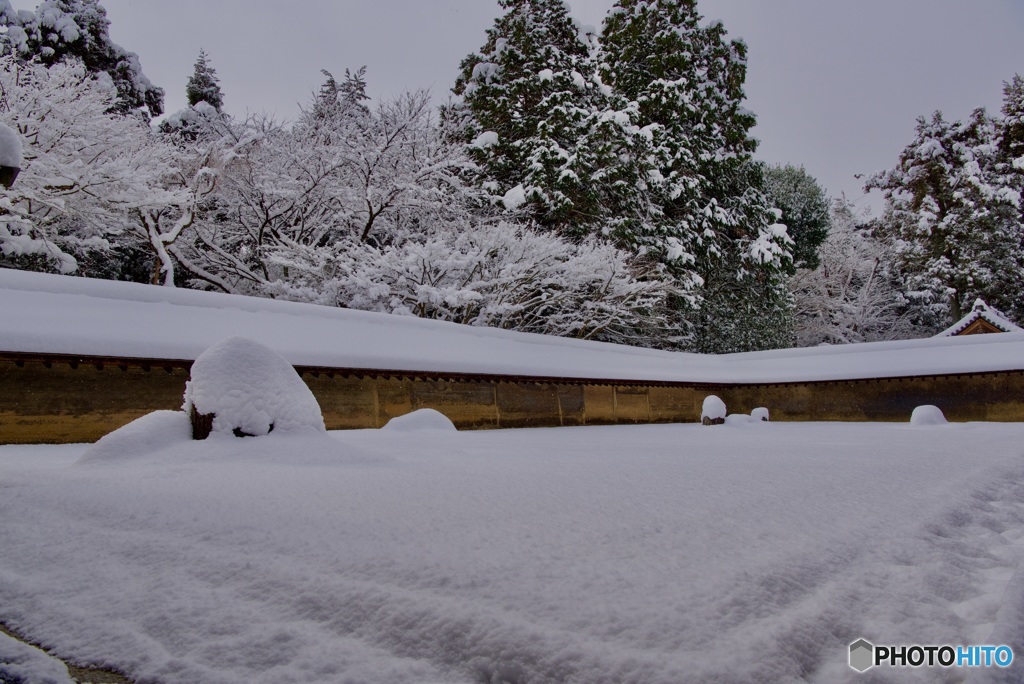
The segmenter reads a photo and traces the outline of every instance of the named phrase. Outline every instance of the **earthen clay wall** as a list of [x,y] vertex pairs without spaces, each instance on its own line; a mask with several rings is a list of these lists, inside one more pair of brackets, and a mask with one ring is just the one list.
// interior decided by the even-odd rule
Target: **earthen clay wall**
[[[937,404],[951,421],[1024,421],[1024,371],[838,381],[761,384],[670,383],[400,372],[297,367],[321,405],[328,429],[376,428],[397,416],[419,408],[434,408],[446,414],[460,429],[563,426],[635,423],[697,422],[704,397],[715,393],[725,401],[731,413],[748,413],[759,405],[769,408],[773,421],[907,421],[915,405]],[[0,443],[55,443],[90,442],[144,414],[158,409],[179,409],[191,362],[184,360],[127,359],[0,353]]]

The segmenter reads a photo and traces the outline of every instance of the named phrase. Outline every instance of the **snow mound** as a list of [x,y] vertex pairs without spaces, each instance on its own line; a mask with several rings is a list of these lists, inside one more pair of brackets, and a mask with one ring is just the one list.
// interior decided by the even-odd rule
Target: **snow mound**
[[726,405],[722,399],[714,395],[708,395],[703,402],[701,416],[702,421],[707,418],[711,420],[725,420],[727,411]]
[[135,457],[167,448],[191,440],[191,430],[188,415],[181,411],[169,411],[165,410],[150,413],[106,435],[86,450],[78,463],[109,462],[120,462]]
[[914,408],[910,421],[912,425],[942,425],[947,423],[943,413],[937,406],[931,405],[922,405]]
[[0,682],[43,684],[73,684],[74,680],[70,678],[67,668],[63,663],[39,649],[20,642],[0,632]]
[[726,425],[731,425],[735,426],[740,425],[750,425],[759,423],[760,421],[747,414],[731,414],[726,416],[724,420]]
[[186,385],[183,408],[187,414],[194,409],[197,414],[214,415],[212,432],[244,434],[253,436],[266,435],[272,430],[285,432],[307,429],[325,431],[321,410],[316,399],[288,361],[274,351],[247,338],[230,337],[214,345],[198,356],[192,366],[190,379]]
[[493,131],[486,131],[475,138],[470,144],[471,147],[484,149],[498,144],[500,140],[499,134]]
[[443,431],[452,432],[456,431],[456,427],[448,417],[434,409],[420,409],[392,419],[381,429],[398,432]]
[[769,410],[764,407],[759,407],[752,410],[751,415],[756,421],[768,422],[770,419]]
[[502,201],[507,210],[516,210],[527,202],[525,187],[520,184],[511,189],[503,196]]

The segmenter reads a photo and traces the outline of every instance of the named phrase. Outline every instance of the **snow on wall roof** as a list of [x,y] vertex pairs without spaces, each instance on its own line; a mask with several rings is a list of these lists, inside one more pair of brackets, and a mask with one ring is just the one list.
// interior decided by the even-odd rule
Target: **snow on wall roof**
[[889,377],[1024,369],[1024,332],[756,352],[716,356],[660,351],[306,304],[136,284],[0,269],[0,351],[182,359],[193,359],[211,345],[233,335],[246,336],[272,348],[295,365],[582,378],[692,382],[776,382]]
[[956,336],[977,320],[981,319],[986,321],[1003,332],[1020,332],[1024,330],[1004,317],[1000,312],[989,306],[981,299],[977,299],[971,311],[959,321],[940,333],[936,337]]

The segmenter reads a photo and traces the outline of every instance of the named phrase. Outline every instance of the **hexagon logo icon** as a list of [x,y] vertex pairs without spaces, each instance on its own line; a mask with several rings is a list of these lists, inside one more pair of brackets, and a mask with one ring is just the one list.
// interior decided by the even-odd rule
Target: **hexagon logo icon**
[[862,638],[850,644],[849,659],[849,666],[859,672],[864,672],[874,665],[873,651],[874,647],[871,643]]

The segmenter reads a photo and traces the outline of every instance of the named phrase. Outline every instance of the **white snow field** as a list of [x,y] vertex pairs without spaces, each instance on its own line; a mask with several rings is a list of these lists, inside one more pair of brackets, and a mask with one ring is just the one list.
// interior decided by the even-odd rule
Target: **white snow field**
[[1024,369],[1024,332],[797,349],[712,356],[652,350],[461,325],[407,317],[240,296],[0,269],[0,351],[156,358],[193,359],[209,347],[231,336],[243,336],[265,345],[295,365],[634,380],[698,382],[784,382]]
[[[124,439],[88,445],[0,447],[0,621],[67,660],[125,671],[141,683],[416,682],[512,683],[883,682],[1021,681],[1024,676],[1024,442],[1024,425],[975,423],[941,425],[735,422],[723,426],[665,425],[456,432],[419,420],[398,431],[299,432],[244,438],[215,433],[204,441],[189,441],[185,422],[165,411]],[[876,644],[1009,644],[1019,656],[1009,670],[876,668],[861,676],[847,666],[848,645],[860,637]]]

